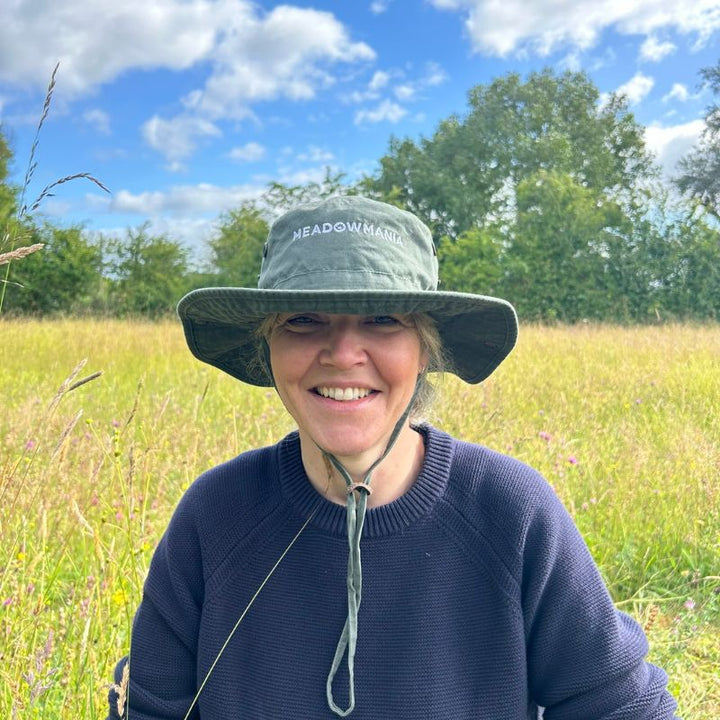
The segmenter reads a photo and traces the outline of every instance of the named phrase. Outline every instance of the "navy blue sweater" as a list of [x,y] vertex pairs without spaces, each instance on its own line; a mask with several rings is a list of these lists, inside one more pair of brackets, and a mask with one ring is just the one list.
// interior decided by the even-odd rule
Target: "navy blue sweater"
[[[545,707],[545,720],[657,720],[676,717],[664,672],[644,661],[648,643],[637,623],[615,609],[585,545],[570,518],[545,480],[524,464],[481,447],[461,442],[425,425],[426,456],[421,474],[408,493],[393,503],[368,510],[362,542],[363,590],[355,665],[356,706],[351,719],[523,720],[536,717],[538,706]],[[312,487],[302,465],[298,435],[293,433],[274,446],[249,452],[202,475],[183,497],[153,558],[132,634],[128,708],[130,720],[182,719],[221,646],[262,581],[314,509],[316,513],[255,601],[214,669],[191,716],[202,720],[334,718],[326,702],[325,683],[346,614],[347,544],[344,507],[323,500]],[[334,685],[336,703],[347,707],[347,671],[341,668]],[[108,717],[118,717],[113,696]]]

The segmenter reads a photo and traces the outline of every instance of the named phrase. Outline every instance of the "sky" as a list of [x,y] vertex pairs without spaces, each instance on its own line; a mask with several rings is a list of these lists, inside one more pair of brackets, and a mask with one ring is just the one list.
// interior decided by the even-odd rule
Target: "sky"
[[109,194],[85,179],[60,184],[40,208],[54,225],[80,224],[89,231],[116,235],[147,222],[151,231],[184,243],[200,259],[221,214],[261,194],[272,180],[292,185],[322,179],[327,167],[351,181],[375,172],[391,138],[430,138],[443,118],[467,113],[467,91],[514,71],[523,77],[546,68],[586,72],[602,93],[624,92],[636,118],[646,129],[646,141],[669,176],[677,160],[697,142],[711,94],[701,87],[699,71],[720,61],[720,0],[326,0],[277,2],[230,0],[5,0],[0,3],[0,128],[14,152],[11,180],[22,187],[53,68],[59,63],[51,105],[38,139],[33,177],[25,198],[31,203],[47,185],[75,173],[89,173],[110,189]]

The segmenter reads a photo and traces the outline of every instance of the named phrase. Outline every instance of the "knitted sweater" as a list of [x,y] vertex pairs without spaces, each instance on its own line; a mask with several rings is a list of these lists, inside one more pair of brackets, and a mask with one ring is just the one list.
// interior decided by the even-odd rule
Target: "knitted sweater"
[[[658,720],[676,717],[664,672],[644,661],[648,643],[637,623],[615,609],[583,540],[550,487],[534,470],[515,460],[423,425],[426,453],[421,474],[406,495],[389,504],[368,510],[362,539],[363,589],[355,664],[356,719],[528,720],[544,707],[544,720]],[[346,614],[347,541],[344,508],[318,496],[303,469],[298,435],[294,432],[274,446],[248,452],[203,474],[184,495],[153,558],[132,632],[129,698],[129,720],[182,719],[229,633],[268,573],[310,515],[315,514],[255,600],[209,677],[191,717],[204,720],[337,718],[327,706],[325,683]],[[347,669],[341,666],[333,686],[336,703],[347,708]],[[109,718],[119,717],[112,701]]]

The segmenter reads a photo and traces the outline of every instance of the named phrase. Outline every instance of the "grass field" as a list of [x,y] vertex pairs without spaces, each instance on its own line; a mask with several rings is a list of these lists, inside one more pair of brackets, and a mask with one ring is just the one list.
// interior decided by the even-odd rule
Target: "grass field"
[[[65,321],[44,322],[0,321],[0,532],[0,718],[102,719],[114,663],[127,652],[130,626],[151,554],[182,491],[201,471],[250,447],[273,442],[293,427],[273,393],[244,386],[191,358],[177,323]],[[600,566],[618,606],[639,618],[649,636],[652,660],[667,670],[683,719],[716,720],[720,715],[720,326],[623,328],[586,326],[571,328],[525,328],[513,356],[483,386],[467,386],[449,377],[440,382],[440,398],[430,420],[453,434],[512,454],[543,471],[573,515]]]

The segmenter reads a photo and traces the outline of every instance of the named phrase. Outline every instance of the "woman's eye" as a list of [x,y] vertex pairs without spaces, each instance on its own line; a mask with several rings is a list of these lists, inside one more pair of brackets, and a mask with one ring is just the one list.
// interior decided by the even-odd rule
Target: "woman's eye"
[[400,323],[399,319],[393,316],[387,315],[381,315],[379,316],[372,316],[369,320],[370,324],[386,326],[391,326],[396,325]]
[[296,315],[288,317],[285,321],[285,325],[295,329],[311,329],[321,324],[318,318],[312,315]]

